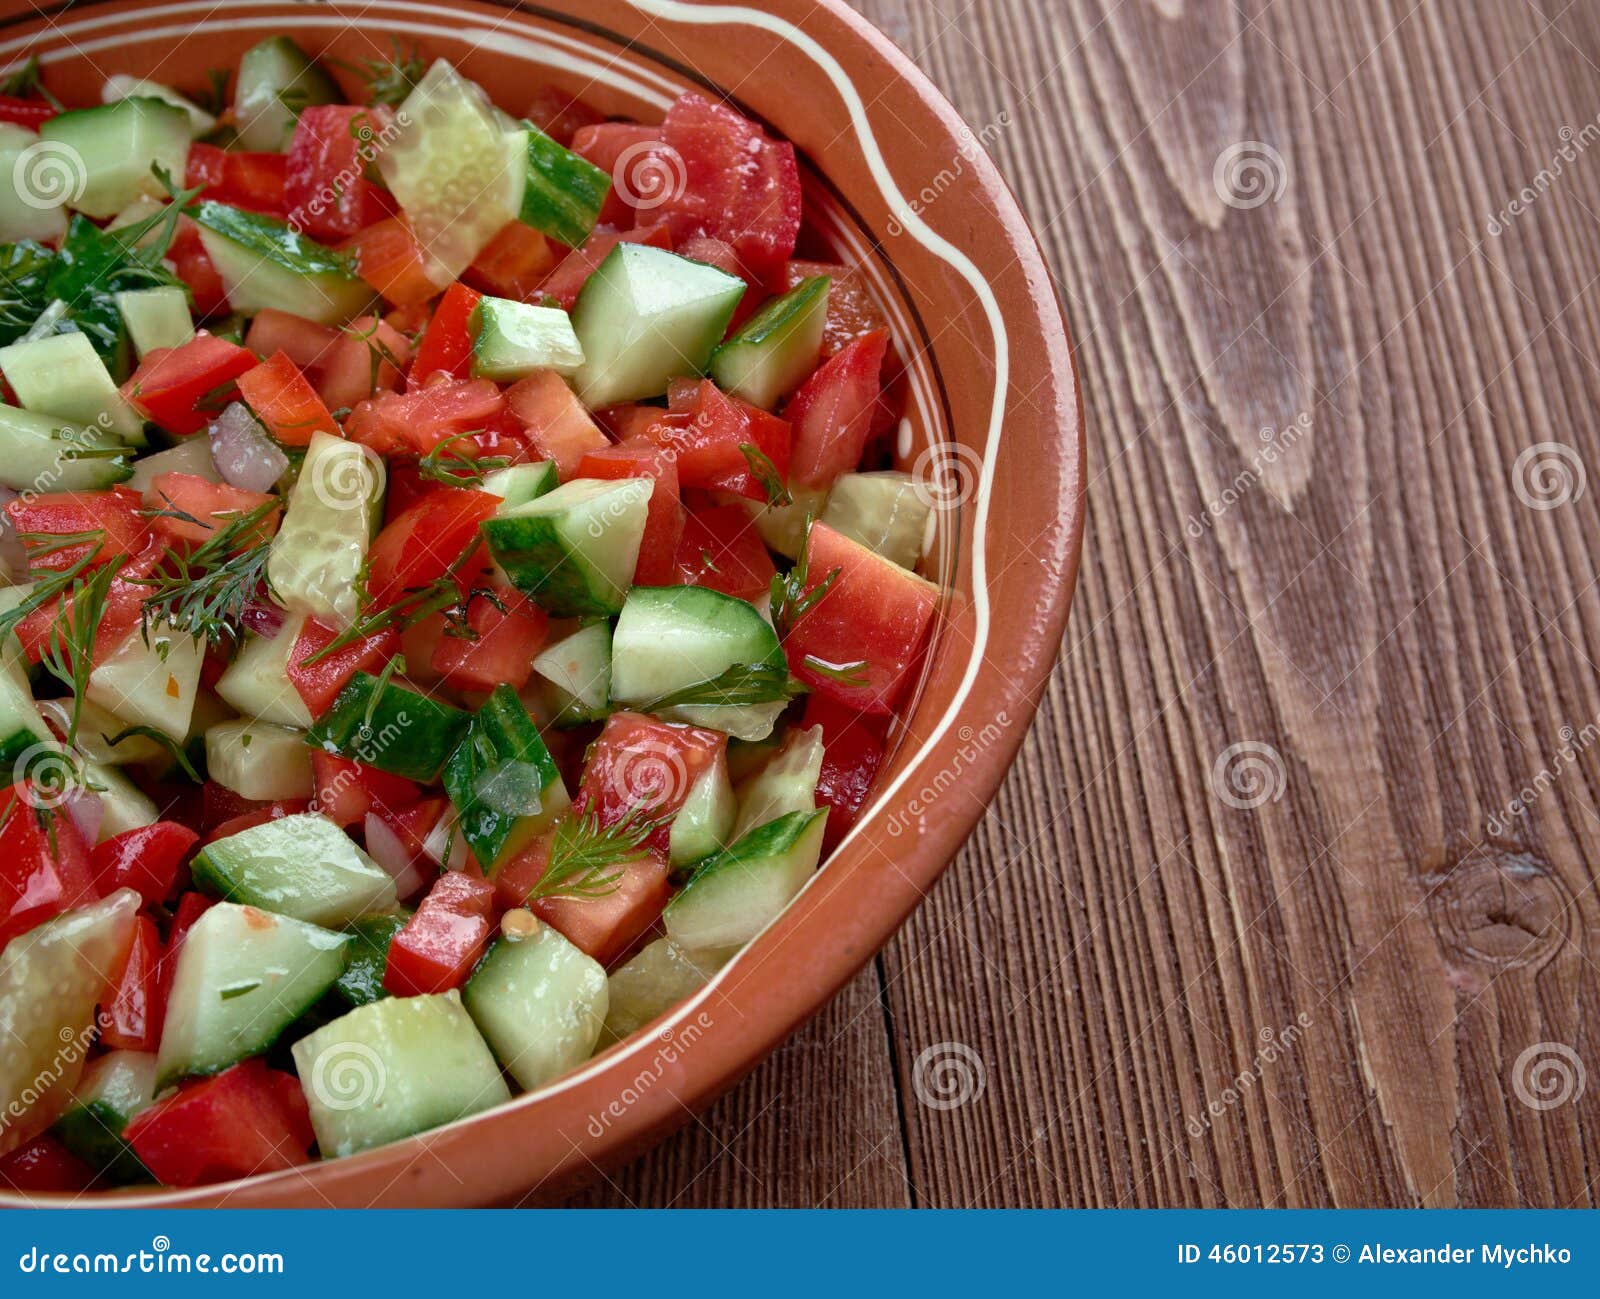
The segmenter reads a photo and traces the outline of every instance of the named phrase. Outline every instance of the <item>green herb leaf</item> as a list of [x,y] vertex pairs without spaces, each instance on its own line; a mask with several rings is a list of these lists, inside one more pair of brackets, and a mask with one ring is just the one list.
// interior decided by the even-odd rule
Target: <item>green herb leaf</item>
[[76,740],[83,702],[93,667],[93,651],[111,587],[128,557],[120,556],[75,581],[59,603],[40,657],[40,666],[71,691],[72,706],[66,739],[70,745]]
[[802,618],[823,599],[839,577],[841,570],[837,568],[830,571],[823,580],[808,590],[809,576],[809,535],[815,518],[808,516],[798,560],[789,570],[774,577],[769,588],[773,623],[781,640],[786,638]]
[[250,993],[262,987],[262,979],[245,979],[222,986],[219,990],[219,998],[225,1002]]
[[765,492],[769,506],[778,507],[792,505],[793,499],[773,461],[756,445],[742,442],[739,448],[746,460],[752,473]]
[[[143,629],[147,644],[151,624],[165,622],[180,632],[205,638],[214,645],[226,645],[236,635],[245,606],[259,597],[264,588],[269,542],[252,540],[262,522],[279,506],[275,499],[243,514],[235,515],[192,551],[172,548],[162,569],[146,578],[136,579],[154,592],[142,602]],[[178,509],[151,511],[154,516],[176,517],[188,522],[199,522]]]
[[622,820],[609,827],[602,827],[597,809],[592,809],[558,826],[553,837],[548,865],[526,900],[558,896],[582,898],[604,897],[616,891],[624,875],[619,868],[643,856],[648,839],[665,823],[665,818],[647,818],[641,809],[631,810]]
[[150,740],[166,750],[180,769],[191,779],[198,783],[203,782],[204,777],[194,767],[184,746],[171,736],[153,726],[141,724],[126,727],[115,735],[106,737],[105,744],[113,748],[130,738],[138,737]]
[[471,488],[481,487],[487,474],[506,467],[511,463],[508,457],[475,455],[472,449],[457,446],[465,439],[472,448],[478,429],[454,434],[444,439],[418,461],[418,472],[423,479],[454,487]]
[[676,706],[750,706],[789,700],[807,692],[807,687],[790,675],[786,667],[768,664],[734,664],[717,677],[663,695],[640,706],[640,711],[654,713]]
[[21,66],[0,81],[0,94],[22,98],[38,96],[59,110],[63,107],[61,102],[42,85],[40,61],[38,55],[30,55]]
[[805,655],[802,661],[805,666],[814,673],[840,685],[853,688],[867,688],[871,683],[868,675],[869,665],[865,659],[847,664],[833,664],[811,655]]

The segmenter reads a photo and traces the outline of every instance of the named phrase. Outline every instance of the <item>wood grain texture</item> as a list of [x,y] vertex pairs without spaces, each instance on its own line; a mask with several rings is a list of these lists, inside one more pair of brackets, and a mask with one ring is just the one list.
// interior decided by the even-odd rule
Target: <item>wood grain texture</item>
[[983,1205],[1593,1205],[1600,1166],[1600,987],[1595,966],[1600,852],[1599,491],[1574,491],[1600,463],[1600,9],[1559,0],[1434,6],[1399,0],[862,0],[860,8],[906,48],[986,137],[1041,235],[1077,338],[1092,443],[1085,563],[1060,668],[1017,766],[978,833],[907,928],[830,1009],[703,1118],[585,1199],[585,1203]]

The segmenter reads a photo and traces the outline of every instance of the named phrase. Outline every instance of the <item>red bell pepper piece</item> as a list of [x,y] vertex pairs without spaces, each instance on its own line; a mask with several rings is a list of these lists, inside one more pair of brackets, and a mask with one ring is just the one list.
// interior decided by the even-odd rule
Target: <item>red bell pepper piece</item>
[[165,983],[161,972],[162,948],[154,922],[146,916],[138,916],[130,949],[122,969],[112,986],[110,998],[100,1009],[98,1023],[101,1043],[110,1048],[150,1052],[158,1049],[165,1010]]
[[457,281],[446,289],[425,329],[412,363],[410,378],[413,386],[423,386],[435,375],[441,372],[453,378],[464,379],[469,378],[472,347],[470,324],[473,311],[482,296],[477,291]]
[[318,430],[338,436],[341,432],[323,401],[297,365],[280,349],[258,365],[240,375],[237,381],[239,391],[245,402],[278,441],[290,446],[306,446]]
[[236,519],[267,505],[275,505],[250,530],[248,537],[241,537],[241,546],[269,539],[277,530],[280,512],[274,503],[279,499],[275,495],[245,490],[194,475],[175,471],[156,475],[146,490],[143,504],[152,511],[164,511],[152,519],[153,530],[167,538],[200,544]]
[[684,512],[679,496],[678,470],[674,456],[655,443],[643,438],[585,453],[577,468],[576,477],[603,479],[649,478],[654,483],[633,580],[636,585],[657,586],[673,584],[679,543],[684,531]]
[[96,894],[88,847],[69,816],[51,804],[50,791],[20,781],[0,797],[0,840],[6,847],[0,858],[0,949],[14,937],[63,912],[95,900]]
[[467,624],[477,637],[442,636],[431,658],[431,667],[447,683],[460,690],[489,692],[503,682],[520,691],[532,674],[532,660],[546,642],[549,625],[548,615],[524,593],[500,586],[492,591],[492,598],[480,592],[472,593],[467,610]]
[[748,512],[737,504],[689,511],[675,558],[674,575],[669,584],[700,586],[753,602],[768,592],[776,571],[770,555]]
[[197,142],[190,146],[186,165],[185,184],[186,188],[203,187],[200,197],[280,218],[286,215],[285,185],[287,161],[283,153],[228,151],[213,145]]
[[349,827],[363,820],[369,811],[388,812],[414,803],[420,795],[420,787],[411,781],[319,749],[312,749],[311,761],[315,791],[312,807],[342,827]]
[[[150,351],[123,387],[123,394],[141,413],[175,435],[192,434],[203,428],[232,392],[234,381],[258,362],[248,349],[202,331],[180,347]],[[206,409],[200,409],[202,399],[206,399]]]
[[59,571],[70,567],[96,550],[95,566],[142,551],[149,541],[149,528],[141,512],[145,504],[138,493],[121,486],[107,490],[58,492],[16,497],[4,509],[16,533],[24,537],[34,534],[56,537],[96,531],[104,534],[97,547],[89,542],[38,553],[49,548],[48,541],[24,541],[32,568]]
[[440,292],[428,273],[428,263],[409,225],[403,217],[392,217],[366,226],[340,245],[341,249],[354,254],[358,274],[389,303],[399,308],[425,302]]
[[381,151],[392,116],[388,109],[342,105],[305,106],[298,115],[286,158],[285,195],[289,224],[324,242],[346,238],[383,214],[371,195],[372,186],[365,178],[366,169]]
[[400,637],[393,629],[387,628],[341,648],[314,662],[309,661],[337,638],[336,632],[313,619],[307,619],[289,657],[286,675],[315,718],[320,718],[352,677],[359,672],[377,672],[400,651]]
[[96,1177],[95,1170],[68,1150],[59,1140],[47,1133],[36,1137],[32,1142],[0,1157],[0,1184],[23,1193],[76,1193],[88,1189]]
[[501,229],[467,269],[464,276],[485,292],[519,301],[532,301],[542,283],[558,260],[559,253],[543,233],[515,219]]
[[478,539],[480,524],[493,515],[501,500],[490,492],[441,486],[428,494],[382,530],[369,549],[367,587],[373,609],[387,609],[410,589],[422,587],[440,579]]
[[[459,433],[473,432],[495,422],[505,409],[506,400],[495,383],[486,379],[453,380],[446,378],[403,393],[387,393],[359,403],[345,422],[345,435],[386,455],[396,453],[427,454],[443,441]],[[418,373],[414,363],[411,374]]]
[[[901,694],[925,644],[940,599],[937,587],[818,521],[810,530],[807,549],[807,592],[815,590],[838,570],[825,594],[794,624],[783,644],[792,672],[814,690],[864,712],[889,714]],[[810,664],[813,659],[825,668],[837,669],[861,663],[859,685],[845,681],[837,671],[820,671]]]
[[37,131],[40,125],[57,115],[60,110],[45,100],[7,95],[0,95],[0,120]]
[[815,796],[829,808],[824,845],[830,852],[853,824],[864,805],[883,759],[888,725],[884,717],[860,713],[820,694],[810,695],[800,725],[806,729],[819,725],[823,732],[824,756]]
[[853,342],[821,365],[794,394],[784,412],[792,427],[790,471],[793,482],[806,487],[827,487],[840,475],[858,467],[871,429],[874,408],[881,391],[881,371],[889,340],[886,332],[873,332]]
[[271,1070],[258,1058],[240,1062],[212,1078],[187,1083],[134,1118],[123,1135],[150,1173],[165,1186],[194,1186],[280,1170],[308,1162],[308,1151],[315,1140],[301,1086],[293,1076]]
[[410,919],[390,943],[383,987],[395,996],[411,996],[445,992],[462,984],[482,953],[493,929],[494,885],[484,879],[458,871],[448,871],[440,876]]
[[179,869],[200,837],[186,826],[169,820],[127,830],[95,846],[91,853],[91,866],[98,890],[104,896],[124,887],[135,889],[147,905],[159,904],[171,893],[177,881]]

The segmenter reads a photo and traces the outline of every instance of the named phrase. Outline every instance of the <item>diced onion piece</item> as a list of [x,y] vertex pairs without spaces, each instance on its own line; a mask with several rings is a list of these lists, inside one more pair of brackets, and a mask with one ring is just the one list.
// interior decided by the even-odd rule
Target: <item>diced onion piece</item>
[[404,899],[410,897],[421,890],[426,878],[402,840],[377,812],[367,812],[365,819],[365,841],[367,854],[394,879],[397,898]]
[[233,402],[226,407],[208,429],[213,462],[226,483],[241,489],[261,493],[270,491],[289,467],[287,456],[265,435],[249,409],[239,402]]

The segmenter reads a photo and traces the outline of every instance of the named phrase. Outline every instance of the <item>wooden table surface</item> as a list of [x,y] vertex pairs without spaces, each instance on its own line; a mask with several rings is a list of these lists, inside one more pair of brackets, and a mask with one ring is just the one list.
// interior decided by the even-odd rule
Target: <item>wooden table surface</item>
[[985,136],[1042,237],[1074,332],[1089,412],[1090,504],[1084,563],[1061,663],[1017,765],[978,832],[903,932],[818,1018],[707,1114],[579,1202],[595,1204],[904,1206],[1593,1205],[1600,1171],[1600,982],[1595,975],[1600,839],[1600,525],[1600,436],[1600,6],[1556,0],[1425,5],[1409,0],[860,0],[860,8],[903,46]]

